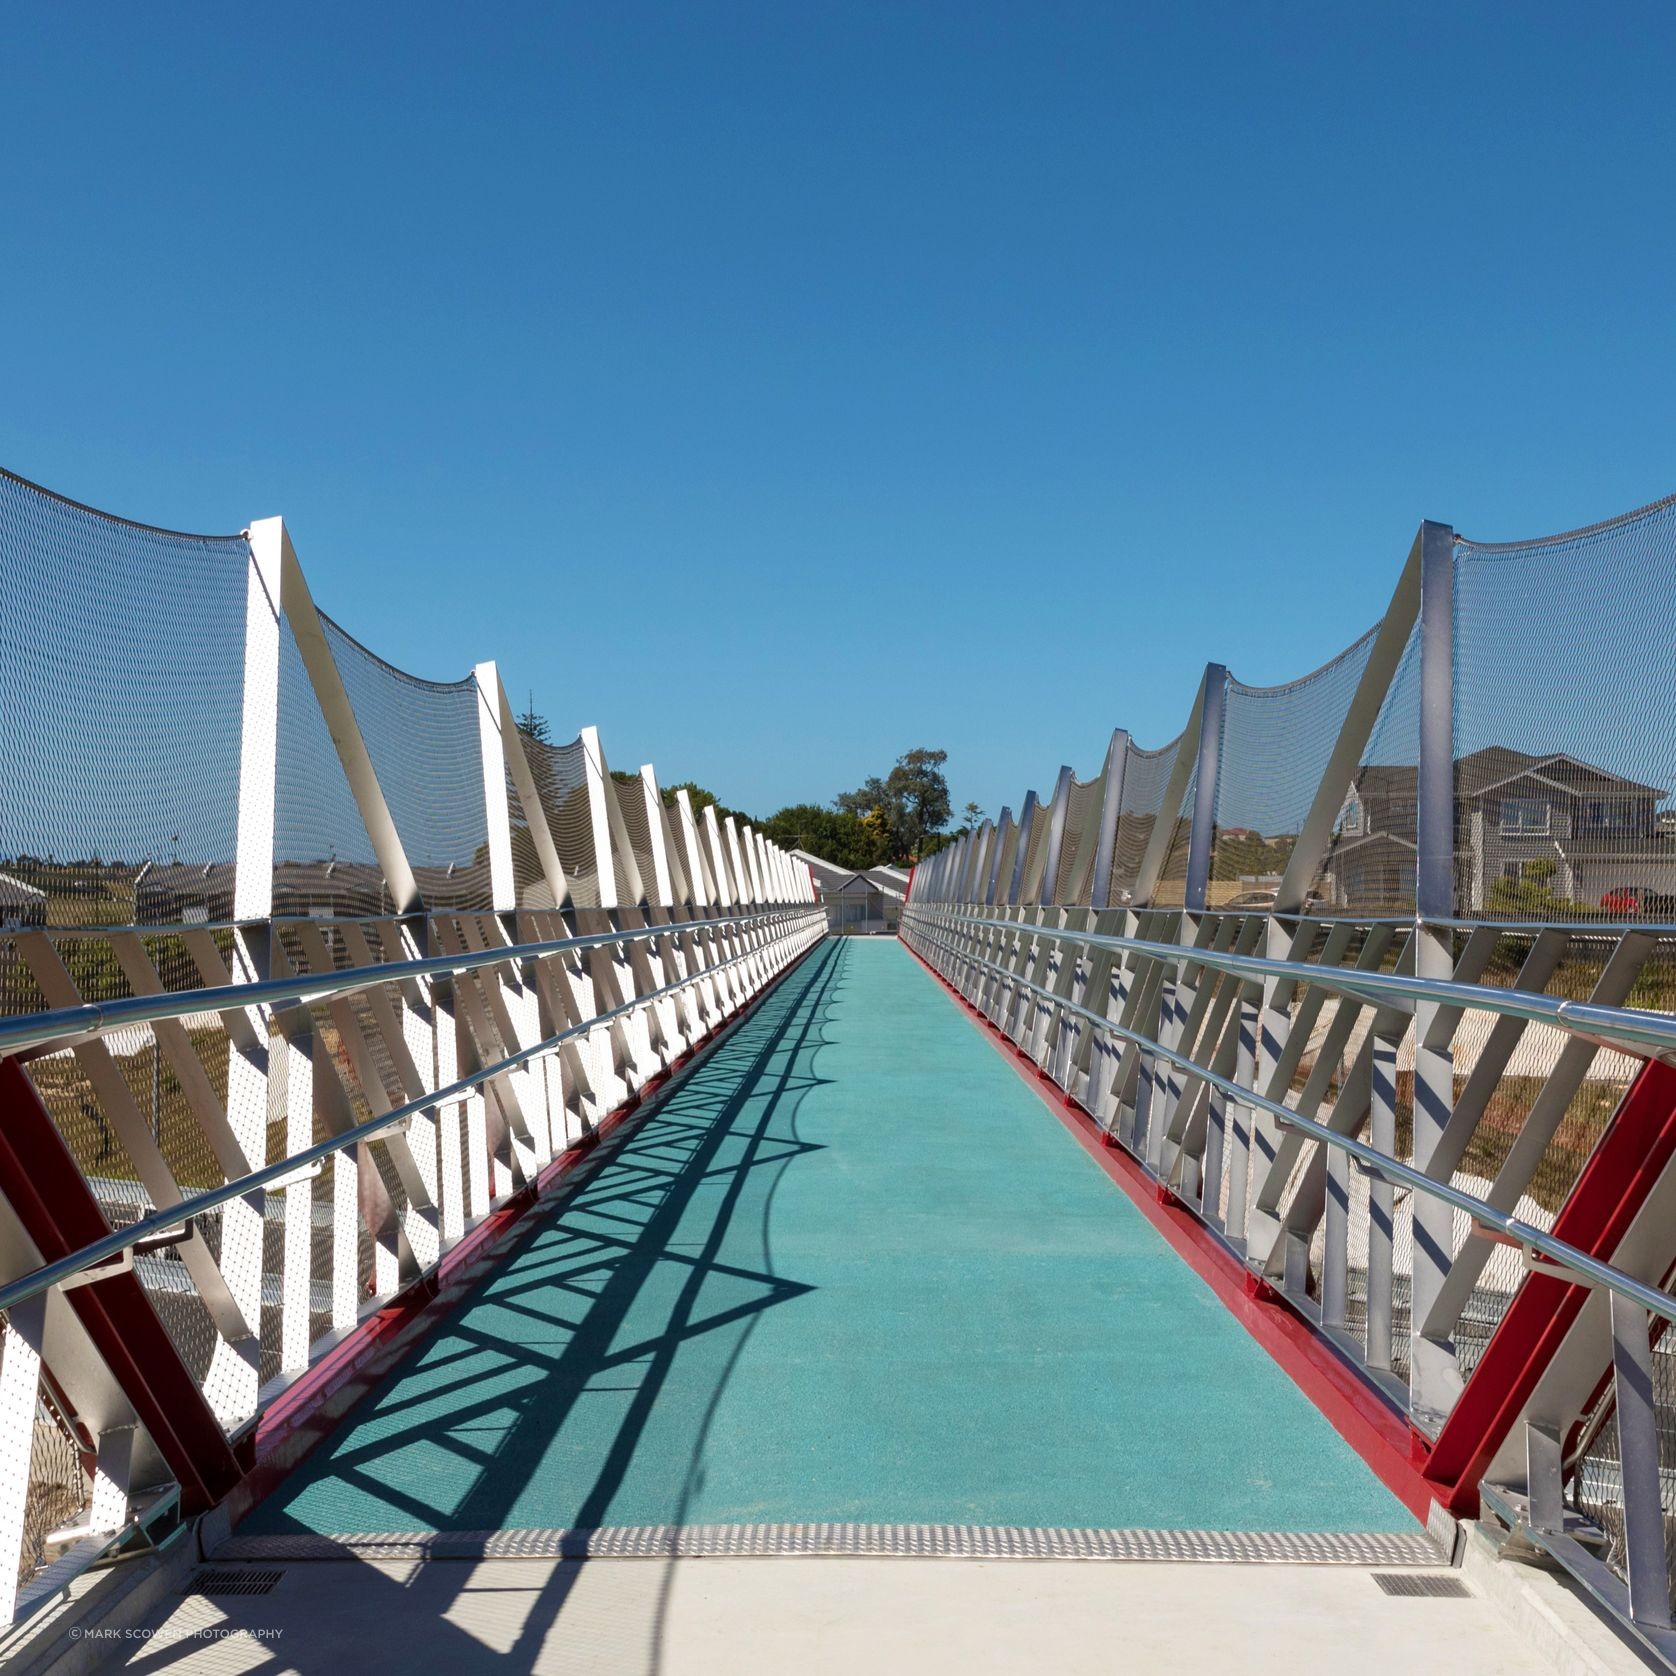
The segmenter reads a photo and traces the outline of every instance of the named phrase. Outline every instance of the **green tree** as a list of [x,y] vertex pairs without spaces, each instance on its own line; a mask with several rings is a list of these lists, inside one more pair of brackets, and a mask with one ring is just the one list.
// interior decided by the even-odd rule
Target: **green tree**
[[526,738],[542,744],[550,743],[550,728],[547,719],[533,709],[533,694],[530,704],[524,713],[517,718],[518,731]]
[[945,827],[951,814],[950,794],[943,766],[947,760],[947,751],[916,748],[903,754],[886,777],[872,776],[858,789],[839,795],[834,804],[839,810],[874,822],[885,835],[889,861],[906,863],[918,858],[927,837]]
[[839,866],[858,871],[884,862],[889,845],[877,828],[858,815],[813,804],[801,804],[784,807],[769,818],[762,829],[766,837],[788,849],[797,848]]
[[1500,878],[1493,883],[1487,895],[1487,909],[1492,914],[1513,918],[1550,919],[1563,917],[1572,904],[1553,890],[1552,883],[1558,871],[1557,861],[1551,857],[1538,857],[1524,862],[1520,879]]

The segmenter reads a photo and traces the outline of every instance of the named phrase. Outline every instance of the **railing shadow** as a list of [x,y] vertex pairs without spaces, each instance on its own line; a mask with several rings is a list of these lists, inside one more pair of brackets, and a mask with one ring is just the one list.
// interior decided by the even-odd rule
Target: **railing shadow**
[[[427,1345],[400,1366],[245,1527],[271,1534],[321,1529],[311,1510],[331,1483],[361,1489],[389,1510],[388,1529],[490,1531],[525,1522],[518,1513],[535,1470],[560,1471],[552,1450],[585,1398],[607,1390],[627,1394],[627,1403],[588,1482],[566,1499],[570,1529],[605,1525],[683,1344],[728,1327],[741,1327],[683,1441],[684,1467],[671,1483],[668,1524],[682,1524],[702,1483],[704,1451],[720,1404],[762,1314],[813,1289],[775,1271],[770,1222],[775,1192],[789,1166],[816,1147],[798,1136],[796,1116],[804,1094],[823,1080],[809,1075],[809,1053],[826,1041],[827,1016],[843,980],[848,950],[834,941],[793,972],[707,1061],[537,1227]],[[534,1599],[507,1660],[514,1665],[533,1663],[573,1584],[574,1571],[561,1566]],[[722,1258],[742,1205],[764,1168],[776,1172],[760,1202],[760,1261],[745,1265]],[[672,1567],[665,1566],[650,1624],[650,1669],[658,1668]],[[726,1303],[706,1310],[704,1290],[719,1281]],[[388,1579],[367,1568],[371,1608]],[[664,1299],[671,1264],[682,1271],[672,1299]]]

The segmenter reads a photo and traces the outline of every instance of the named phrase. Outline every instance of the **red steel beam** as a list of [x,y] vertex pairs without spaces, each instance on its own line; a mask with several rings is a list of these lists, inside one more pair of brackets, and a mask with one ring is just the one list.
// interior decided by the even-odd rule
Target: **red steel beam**
[[[1540,1379],[1576,1321],[1588,1296],[1585,1289],[1549,1273],[1531,1272],[1520,1285],[1425,1459],[1424,1471],[1441,1503],[1461,1517],[1477,1513],[1479,1479],[1518,1421]],[[1648,1061],[1631,1084],[1556,1217],[1551,1233],[1589,1255],[1608,1262],[1676,1152],[1676,1068]],[[1676,1258],[1676,1228],[1671,1229],[1671,1256]]]
[[[180,1485],[184,1512],[202,1511],[224,1496],[241,1476],[241,1465],[217,1418],[204,1399],[132,1270],[77,1287],[63,1294]],[[108,1235],[112,1230],[33,1084],[15,1059],[0,1060],[0,1189],[45,1263],[54,1262]]]

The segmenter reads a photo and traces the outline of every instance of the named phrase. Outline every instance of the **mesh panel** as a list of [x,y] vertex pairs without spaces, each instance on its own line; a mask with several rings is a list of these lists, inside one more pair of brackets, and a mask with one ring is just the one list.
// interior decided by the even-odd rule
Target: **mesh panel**
[[424,681],[389,666],[322,614],[320,619],[394,824],[426,905],[432,909],[460,911],[492,908],[479,712],[481,699],[474,679],[447,684]]
[[1352,787],[1340,812],[1312,890],[1318,911],[1326,914],[1411,914],[1415,904],[1419,722],[1419,629],[1410,636],[1371,733]]
[[[517,905],[522,908],[549,909],[558,907],[538,856],[521,795],[509,772],[507,778],[507,791],[510,837]],[[524,742],[526,753],[530,745],[527,738]]]
[[39,1400],[36,1405],[18,1574],[19,1585],[24,1584],[64,1549],[50,1548],[46,1539],[54,1531],[77,1525],[90,1500],[90,1484],[80,1444],[54,1402]]
[[585,748],[580,738],[560,748],[526,738],[525,745],[531,771],[557,853],[568,879],[574,906],[598,906],[600,896],[586,777]]
[[[635,889],[623,856],[618,853],[619,841],[613,824],[611,854],[616,903],[629,906],[637,901],[639,894]],[[619,814],[622,809],[624,786],[613,773],[606,776],[605,796],[616,804]],[[639,796],[639,784],[636,778],[634,795]]]
[[[243,537],[196,537],[149,529],[82,508],[0,472],[0,788],[0,924],[91,925],[204,918],[207,903],[225,918],[236,832],[248,549]],[[177,889],[142,884],[147,866],[172,869]],[[209,870],[203,889],[192,881]]]
[[1088,903],[1091,895],[1090,884],[1097,834],[1095,830],[1102,776],[1097,776],[1086,782],[1072,780],[1069,786],[1058,876],[1052,896],[1053,903],[1063,905]]
[[1284,872],[1300,829],[1311,807],[1378,634],[1377,626],[1316,672],[1283,686],[1259,688],[1229,678],[1224,702],[1208,905],[1223,906],[1248,896],[1245,906],[1264,906]]
[[1188,776],[1181,802],[1177,810],[1158,878],[1150,897],[1151,905],[1178,907],[1185,903],[1185,888],[1189,864],[1192,815],[1197,786],[1197,765],[1196,761]]
[[384,878],[315,695],[289,620],[281,624],[280,679],[276,772],[274,914],[358,918],[391,911],[392,906]]
[[1052,805],[1039,805],[1035,811],[1025,843],[1024,863],[1020,876],[1020,901],[1030,900],[1039,895],[1039,885],[1032,886],[1036,868],[1041,865],[1052,820]]
[[694,833],[690,839],[688,826],[678,804],[670,808],[670,827],[675,853],[688,882],[691,895],[696,900],[702,886],[703,892],[712,904],[716,900],[703,853],[702,838]]
[[657,873],[653,855],[649,812],[643,783],[637,776],[634,781],[619,786],[619,803],[645,894],[648,899],[655,899],[658,893]]
[[[1523,919],[1589,918],[1676,921],[1676,732],[1648,721],[1669,716],[1676,699],[1676,677],[1665,624],[1644,620],[1666,600],[1676,555],[1676,499],[1607,523],[1546,541],[1490,546],[1460,540],[1455,547],[1454,727],[1457,903],[1463,914]],[[1579,656],[1579,649],[1603,649],[1610,635],[1611,655]],[[1553,684],[1563,670],[1563,700]]]
[[1155,752],[1129,746],[1125,764],[1122,795],[1107,900],[1114,907],[1131,902],[1140,867],[1149,844],[1181,744],[1181,735]]
[[[1623,1480],[1614,1386],[1611,1381],[1581,1427],[1579,1456],[1575,1462],[1571,1496],[1575,1505],[1607,1533],[1606,1563],[1623,1576],[1626,1560]],[[1663,1519],[1666,1562],[1673,1596],[1676,1600],[1676,1348],[1670,1328],[1657,1321],[1651,1357],[1652,1391],[1659,1464],[1658,1480]]]
[[670,803],[665,794],[656,818],[660,823],[666,860],[671,880],[671,900],[677,905],[687,902],[692,896],[679,830],[680,825],[678,809]]

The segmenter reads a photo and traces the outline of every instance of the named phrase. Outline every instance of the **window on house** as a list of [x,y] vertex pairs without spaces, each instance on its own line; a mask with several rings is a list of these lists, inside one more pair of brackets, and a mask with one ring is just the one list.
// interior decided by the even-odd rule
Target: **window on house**
[[1503,879],[1514,884],[1522,883],[1525,863],[1515,861],[1503,864],[1502,873]]
[[1638,820],[1637,805],[1633,800],[1619,799],[1592,799],[1584,804],[1584,825],[1590,832],[1603,835],[1632,835],[1642,830],[1643,823]]
[[1500,806],[1500,829],[1503,835],[1546,835],[1550,828],[1550,814],[1548,800],[1538,797],[1502,798]]

